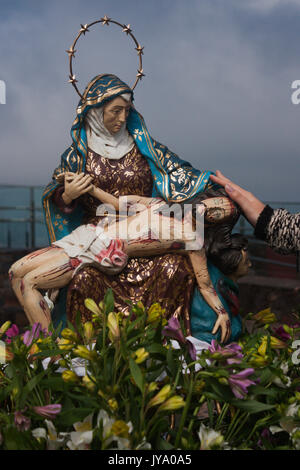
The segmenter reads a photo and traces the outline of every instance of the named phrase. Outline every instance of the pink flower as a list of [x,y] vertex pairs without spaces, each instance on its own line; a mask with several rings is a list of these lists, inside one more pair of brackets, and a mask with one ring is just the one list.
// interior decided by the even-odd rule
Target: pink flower
[[27,330],[24,334],[23,337],[23,341],[26,346],[31,346],[32,342],[39,337],[41,330],[41,324],[39,323],[34,323],[31,330]]
[[224,347],[220,346],[216,340],[212,340],[210,347],[208,348],[211,353],[219,353],[220,357],[219,360],[223,359],[226,360],[227,364],[229,364],[240,363],[242,358],[243,358],[242,349],[237,343],[231,343],[227,345]]
[[11,338],[17,336],[19,333],[19,329],[17,325],[13,324],[6,332],[6,343],[11,343]]
[[22,414],[24,413],[20,411],[16,411],[14,414],[14,421],[15,425],[19,431],[24,432],[22,431],[26,431],[30,429],[31,422],[30,418],[27,417]]
[[256,383],[255,382],[248,379],[246,378],[250,375],[253,374],[254,370],[253,368],[248,368],[236,374],[232,374],[228,377],[228,381],[233,393],[235,397],[240,399],[244,399],[248,392],[247,388],[251,385],[256,385]]
[[162,331],[163,336],[166,336],[178,341],[181,345],[186,345],[189,353],[193,361],[197,360],[196,359],[196,350],[194,345],[191,341],[186,338],[185,337],[181,329],[181,326],[179,320],[175,317],[171,317],[169,320],[167,325]]
[[35,406],[32,408],[34,412],[43,417],[49,419],[54,419],[58,413],[59,414],[61,412],[61,408],[62,408],[61,404],[49,404],[51,405],[39,406]]

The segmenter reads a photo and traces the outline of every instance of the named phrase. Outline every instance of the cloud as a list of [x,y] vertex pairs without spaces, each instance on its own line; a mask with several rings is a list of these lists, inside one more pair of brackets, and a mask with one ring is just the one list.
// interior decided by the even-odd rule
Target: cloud
[[262,13],[268,13],[277,8],[284,8],[293,7],[300,8],[300,0],[246,0],[238,1],[240,0],[235,0],[234,3],[236,6],[244,9],[248,9]]
[[[48,182],[61,154],[70,143],[70,130],[79,98],[68,81],[68,58],[65,50],[70,47],[82,23],[88,23],[99,16],[106,14],[122,22],[130,23],[139,42],[145,47],[143,59],[146,76],[135,90],[135,106],[143,114],[151,134],[158,140],[200,169],[220,169],[266,199],[298,199],[298,159],[299,138],[298,127],[300,107],[291,104],[291,83],[300,77],[297,39],[299,28],[299,19],[281,15],[268,22],[261,19],[261,13],[256,9],[238,14],[240,10],[234,0],[226,2],[166,0],[157,7],[157,2],[142,2],[134,0],[112,2],[107,0],[101,1],[101,12],[97,1],[82,2],[78,0],[42,2],[34,9],[35,1],[27,0],[25,9],[23,2],[4,13],[0,21],[0,41],[3,46],[0,52],[1,76],[7,87],[7,104],[0,107],[1,160],[7,162],[0,176],[0,183],[32,184],[43,185]],[[138,65],[135,47],[129,37],[112,25],[95,27],[78,45],[74,65],[80,91],[95,74],[106,72],[115,73],[130,84],[134,81]],[[290,1],[286,8],[288,14],[297,2]],[[250,1],[240,3],[249,7]]]

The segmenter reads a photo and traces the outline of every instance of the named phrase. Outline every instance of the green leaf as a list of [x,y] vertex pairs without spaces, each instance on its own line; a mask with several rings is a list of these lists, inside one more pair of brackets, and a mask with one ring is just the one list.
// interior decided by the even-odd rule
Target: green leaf
[[251,390],[251,394],[254,395],[264,395],[269,396],[275,398],[278,394],[278,390],[273,388],[267,388],[260,386],[262,385],[258,385],[256,386],[252,386]]
[[267,404],[254,400],[250,400],[246,399],[244,400],[235,399],[231,401],[231,404],[242,410],[249,412],[251,414],[260,412],[268,410],[275,408],[275,405],[271,405]]
[[114,297],[113,292],[111,288],[109,288],[106,292],[104,299],[105,309],[106,314],[107,314],[114,311]]
[[167,351],[161,344],[154,343],[147,347],[147,351],[151,354],[160,354],[165,356]]
[[49,372],[48,371],[47,369],[37,375],[32,378],[25,386],[22,391],[22,394],[20,400],[20,408],[23,408],[25,405],[26,400],[31,391],[37,386],[44,376],[45,375]]
[[136,384],[140,390],[143,395],[144,389],[144,381],[142,373],[140,368],[131,357],[129,360],[129,363],[131,374]]
[[65,426],[69,426],[75,423],[76,422],[81,421],[90,414],[94,412],[95,408],[73,408],[71,409],[60,413],[60,414],[56,419],[57,424],[58,422],[65,425]]
[[206,380],[206,389],[208,384],[210,385],[212,389],[215,393],[219,400],[226,401],[230,403],[232,400],[232,393],[229,387],[221,384],[215,379],[214,378],[210,378]]
[[177,372],[177,368],[176,364],[174,360],[173,351],[174,350],[170,347],[167,351],[167,358],[166,356],[167,361],[167,365],[172,376],[175,376]]

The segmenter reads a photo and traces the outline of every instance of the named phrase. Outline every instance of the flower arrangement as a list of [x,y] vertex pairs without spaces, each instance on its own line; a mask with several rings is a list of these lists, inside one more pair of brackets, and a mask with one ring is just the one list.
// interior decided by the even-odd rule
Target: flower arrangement
[[0,329],[0,360],[0,404],[0,449],[31,449],[36,450],[126,449],[181,450],[218,449],[300,449],[300,378],[298,361],[293,361],[294,345],[300,330],[299,325],[277,325],[275,315],[268,309],[255,315],[249,314],[244,321],[244,332],[239,342],[223,346],[215,341],[200,350],[194,339],[186,336],[179,320],[173,317],[167,322],[164,311],[157,302],[147,310],[140,301],[135,305],[130,304],[130,315],[126,317],[115,309],[112,291],[108,290],[103,301],[98,305],[91,299],[86,299],[85,305],[92,313],[91,320],[82,325],[78,317],[75,327],[70,324],[62,330],[51,327],[46,332],[37,323],[20,335],[18,327],[7,322]]

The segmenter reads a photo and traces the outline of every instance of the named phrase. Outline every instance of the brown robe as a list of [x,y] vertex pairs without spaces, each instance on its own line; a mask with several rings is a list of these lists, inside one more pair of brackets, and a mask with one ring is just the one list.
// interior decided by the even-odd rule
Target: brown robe
[[[77,312],[79,311],[83,322],[91,319],[91,313],[84,305],[85,298],[91,298],[97,303],[103,300],[106,290],[111,287],[114,293],[115,303],[115,309],[129,314],[129,307],[125,300],[131,300],[134,304],[141,300],[146,308],[156,301],[165,309],[168,317],[175,315],[183,318],[188,334],[190,334],[189,309],[195,280],[192,267],[187,256],[178,254],[168,254],[147,258],[131,258],[126,267],[120,274],[112,276],[105,275],[93,267],[85,267],[76,274],[69,286],[67,298],[67,317],[73,324]],[[151,170],[146,160],[139,152],[135,145],[130,152],[118,160],[112,160],[102,157],[89,149],[85,172],[93,177],[93,183],[98,187],[116,196],[130,194],[151,197],[153,184]],[[101,203],[89,194],[84,194],[80,199],[85,212],[84,223],[97,223],[99,218],[95,217],[96,209]]]

